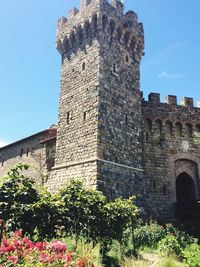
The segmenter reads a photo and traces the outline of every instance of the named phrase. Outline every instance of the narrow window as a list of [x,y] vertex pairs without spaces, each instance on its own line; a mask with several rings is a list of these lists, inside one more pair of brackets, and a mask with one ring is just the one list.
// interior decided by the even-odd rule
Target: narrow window
[[24,156],[23,155],[24,150],[22,149],[21,148],[20,157]]
[[126,63],[129,63],[129,57],[130,56],[126,55]]
[[26,155],[28,158],[29,154],[29,148],[27,148]]
[[87,115],[87,113],[85,111],[83,115],[83,119],[85,122]]
[[128,124],[128,116],[126,114],[125,123],[127,126]]
[[67,125],[69,125],[70,116],[70,112],[67,112]]
[[116,64],[113,64],[113,72],[116,73]]
[[4,164],[4,159],[2,159],[2,168]]
[[86,62],[83,62],[82,67],[82,71],[84,71],[86,66],[85,63]]

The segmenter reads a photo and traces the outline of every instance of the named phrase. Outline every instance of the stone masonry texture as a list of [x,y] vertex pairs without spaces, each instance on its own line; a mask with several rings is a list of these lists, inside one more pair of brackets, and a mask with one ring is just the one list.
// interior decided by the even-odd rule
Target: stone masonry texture
[[140,62],[144,52],[144,33],[142,23],[138,22],[137,14],[133,11],[124,12],[124,4],[118,0],[112,0],[110,4],[107,0],[81,0],[80,9],[75,8],[71,9],[67,18],[63,17],[58,21],[56,46],[61,58],[61,75],[58,125],[0,149],[0,176],[5,175],[6,171],[18,162],[24,162],[33,166],[27,174],[42,183],[47,185],[50,191],[54,192],[70,178],[84,178],[86,185],[103,191],[110,200],[119,196],[126,197],[137,195],[137,204],[142,207],[147,216],[165,220],[173,219],[175,215],[175,202],[182,200],[192,201],[200,198],[200,146],[195,143],[193,136],[194,132],[200,132],[200,108],[194,106],[192,97],[184,97],[180,105],[177,104],[177,97],[172,95],[167,96],[165,104],[160,102],[160,95],[156,93],[151,93],[148,100],[144,100],[140,88]]

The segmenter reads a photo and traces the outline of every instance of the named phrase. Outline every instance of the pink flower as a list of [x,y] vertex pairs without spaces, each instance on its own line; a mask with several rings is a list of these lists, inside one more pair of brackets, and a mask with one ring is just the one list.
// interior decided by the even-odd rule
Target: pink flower
[[51,246],[53,251],[60,252],[61,253],[66,252],[66,246],[63,242],[55,240],[52,245],[53,246]]
[[14,233],[14,237],[19,238],[23,237],[22,236],[22,232],[18,230],[17,229]]
[[15,248],[18,250],[22,251],[22,242],[19,240],[15,240],[14,243]]
[[65,256],[64,257],[64,261],[65,259],[67,263],[71,263],[72,259],[73,253],[69,253]]
[[46,253],[42,253],[44,254],[41,254],[40,259],[39,258],[40,262],[45,263],[49,262],[48,261],[48,255]]
[[13,264],[17,264],[18,262],[18,258],[14,256],[8,256],[8,260],[12,262]]

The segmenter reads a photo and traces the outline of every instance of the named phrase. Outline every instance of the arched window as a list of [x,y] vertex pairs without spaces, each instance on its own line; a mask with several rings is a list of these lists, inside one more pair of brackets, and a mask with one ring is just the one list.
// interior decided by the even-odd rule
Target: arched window
[[85,21],[84,25],[83,29],[84,27],[84,33],[87,39],[89,37],[90,31],[90,24],[88,20],[86,21]]
[[83,31],[81,26],[78,26],[77,31],[77,37],[79,44],[82,44],[83,40]]
[[119,26],[117,29],[117,38],[120,43],[122,36],[123,32],[122,27]]
[[124,41],[126,48],[128,45],[128,44],[130,37],[130,32],[126,31],[125,35],[124,36]]
[[190,138],[192,137],[193,133],[193,128],[192,124],[188,123],[186,125],[186,129],[187,137]]
[[166,121],[165,125],[166,129],[166,136],[169,138],[173,136],[173,123],[170,121]]
[[113,37],[113,36],[115,29],[115,23],[112,19],[110,22],[110,33],[112,39]]
[[97,14],[95,13],[92,17],[92,22],[91,22],[94,33],[96,32],[97,28]]
[[69,41],[71,49],[73,49],[76,45],[76,40],[74,31],[73,30],[70,34],[69,39]]
[[149,140],[152,133],[152,120],[148,118],[146,120],[145,118],[144,127],[144,136],[147,142]]
[[69,51],[70,47],[68,37],[66,36],[63,41],[63,47],[64,53],[67,53]]
[[176,137],[182,137],[182,133],[183,129],[182,124],[179,122],[177,122],[176,125]]
[[108,19],[106,15],[104,14],[102,18],[102,26],[104,32],[108,23]]
[[158,119],[158,120],[155,121],[155,133],[160,136],[161,136],[162,132],[162,121]]

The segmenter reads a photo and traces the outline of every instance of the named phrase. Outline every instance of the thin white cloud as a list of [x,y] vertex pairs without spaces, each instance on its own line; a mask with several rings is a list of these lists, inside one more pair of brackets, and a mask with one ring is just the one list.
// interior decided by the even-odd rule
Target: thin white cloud
[[182,78],[188,75],[186,74],[170,74],[164,71],[162,72],[156,77],[160,78],[173,79],[177,79]]
[[152,56],[144,62],[143,69],[144,67],[144,71],[147,71],[159,66],[161,66],[166,63],[174,61],[177,57],[177,52],[183,45],[183,43],[177,42],[178,43],[174,43],[170,44],[163,48],[156,54]]

